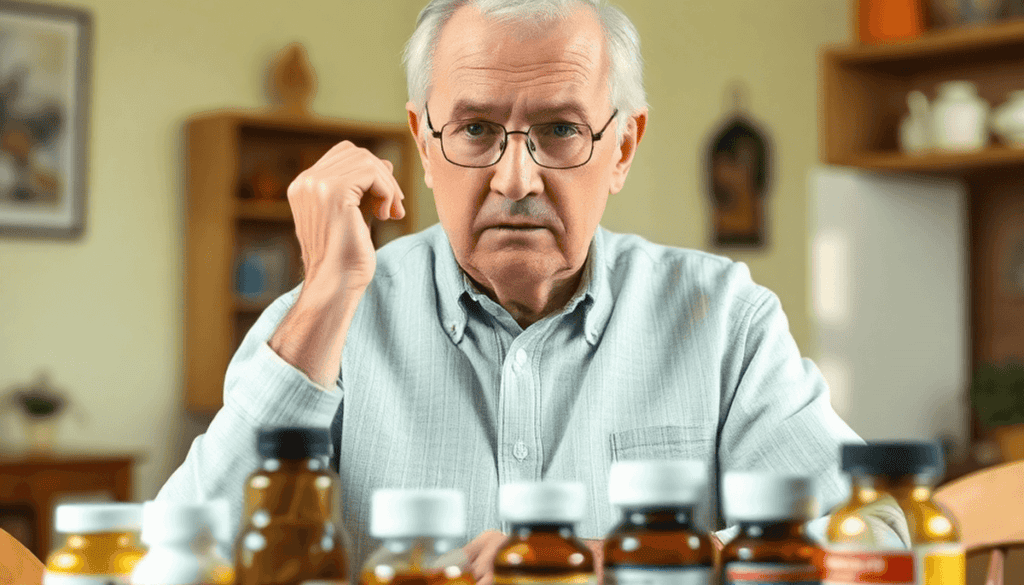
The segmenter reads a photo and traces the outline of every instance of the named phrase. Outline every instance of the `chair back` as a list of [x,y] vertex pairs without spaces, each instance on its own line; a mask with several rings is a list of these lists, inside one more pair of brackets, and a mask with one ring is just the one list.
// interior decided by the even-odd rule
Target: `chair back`
[[985,584],[990,585],[1003,585],[1006,560],[1010,550],[1024,548],[1024,461],[1016,461],[974,472],[940,487],[935,493],[934,499],[949,510],[957,520],[960,528],[961,540],[969,556],[988,554],[989,561]]
[[40,585],[43,580],[45,565],[34,555],[19,541],[2,529],[0,529],[0,585]]

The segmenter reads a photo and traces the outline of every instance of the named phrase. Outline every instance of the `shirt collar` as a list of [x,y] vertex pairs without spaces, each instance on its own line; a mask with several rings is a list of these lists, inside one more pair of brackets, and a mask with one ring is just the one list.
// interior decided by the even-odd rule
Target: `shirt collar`
[[[434,226],[433,243],[436,258],[435,277],[439,296],[438,307],[442,327],[456,345],[461,341],[468,319],[468,314],[465,303],[485,298],[484,294],[478,291],[458,264],[446,233],[439,225]],[[583,312],[585,338],[592,346],[597,344],[610,316],[612,303],[606,257],[604,228],[598,226],[591,241],[580,287],[561,312],[567,316],[578,309]]]

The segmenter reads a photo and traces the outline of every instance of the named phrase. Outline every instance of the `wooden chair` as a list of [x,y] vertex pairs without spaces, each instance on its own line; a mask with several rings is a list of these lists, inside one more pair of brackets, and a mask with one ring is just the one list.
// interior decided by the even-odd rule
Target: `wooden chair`
[[0,528],[0,585],[39,585],[43,582],[44,570],[44,564],[15,538]]
[[[939,488],[933,498],[951,511],[959,522],[961,539],[969,558],[987,555],[989,560],[984,585],[1003,585],[1007,558],[1011,550],[1024,550],[1024,461],[1016,461],[974,472]],[[1024,583],[1024,578],[1019,575],[1007,582],[1014,583]]]

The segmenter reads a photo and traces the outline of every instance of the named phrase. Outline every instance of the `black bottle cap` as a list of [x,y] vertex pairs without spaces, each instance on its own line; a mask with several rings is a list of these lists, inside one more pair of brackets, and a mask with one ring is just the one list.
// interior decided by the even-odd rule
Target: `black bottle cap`
[[874,442],[866,444],[846,444],[841,447],[841,463],[843,471],[854,474],[863,474],[893,477],[912,475],[927,475],[938,478],[944,471],[944,461],[938,444],[933,442],[922,442],[907,441],[903,442]]
[[257,449],[260,455],[266,458],[283,459],[303,459],[317,457],[330,456],[331,452],[330,434],[327,428],[279,427],[262,429],[258,432],[257,441]]

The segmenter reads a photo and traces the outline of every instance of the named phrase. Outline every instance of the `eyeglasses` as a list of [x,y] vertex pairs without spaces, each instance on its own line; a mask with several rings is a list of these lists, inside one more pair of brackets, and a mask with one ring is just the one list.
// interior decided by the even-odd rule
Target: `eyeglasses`
[[585,165],[592,156],[595,142],[601,139],[606,129],[617,114],[616,109],[601,130],[594,133],[589,125],[569,122],[556,122],[532,125],[525,131],[507,131],[503,125],[483,120],[451,121],[443,125],[440,131],[434,130],[430,121],[429,109],[425,107],[428,127],[433,137],[439,139],[443,155],[452,164],[469,168],[482,168],[494,165],[500,160],[508,144],[508,136],[522,133],[526,139],[527,150],[532,158],[539,166],[554,169],[568,169]]

